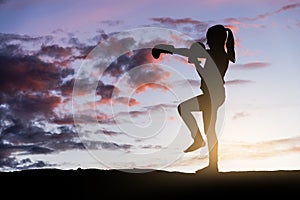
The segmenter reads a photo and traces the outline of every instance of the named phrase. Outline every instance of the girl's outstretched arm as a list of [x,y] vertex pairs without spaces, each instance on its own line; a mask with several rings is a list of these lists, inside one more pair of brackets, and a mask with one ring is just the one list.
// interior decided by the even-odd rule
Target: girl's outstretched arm
[[152,56],[157,59],[159,58],[161,53],[174,54],[180,55],[186,57],[190,57],[191,55],[190,49],[186,48],[176,48],[172,45],[164,44],[157,44],[152,50]]

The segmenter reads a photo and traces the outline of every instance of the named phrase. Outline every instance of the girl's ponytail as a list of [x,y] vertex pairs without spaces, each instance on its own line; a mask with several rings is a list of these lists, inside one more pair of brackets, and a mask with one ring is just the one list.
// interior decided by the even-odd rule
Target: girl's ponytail
[[234,41],[234,37],[232,32],[231,29],[227,28],[226,29],[226,30],[228,33],[226,44],[227,51],[228,57],[231,62],[235,63],[235,56]]

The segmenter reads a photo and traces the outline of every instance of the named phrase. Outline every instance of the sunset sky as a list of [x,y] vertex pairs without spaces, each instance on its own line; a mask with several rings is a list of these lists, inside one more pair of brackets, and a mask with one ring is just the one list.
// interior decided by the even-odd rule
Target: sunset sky
[[[205,1],[185,0],[164,1],[160,0],[144,1],[131,0],[127,1],[98,1],[94,0],[74,1],[0,0],[0,171],[50,167],[66,169],[82,167],[104,169],[111,168],[157,168],[172,171],[193,172],[205,166],[207,162],[207,156],[201,156],[199,151],[180,155],[179,159],[172,163],[172,155],[184,150],[185,146],[179,146],[161,154],[154,154],[167,148],[170,142],[180,133],[183,143],[188,145],[191,139],[187,130],[179,132],[181,120],[176,111],[176,102],[174,92],[187,90],[183,83],[187,82],[198,95],[200,80],[193,66],[185,63],[181,57],[173,57],[166,55],[158,61],[153,59],[148,49],[141,49],[122,55],[106,66],[106,57],[101,58],[101,45],[103,41],[118,37],[124,31],[152,28],[163,28],[184,34],[186,39],[203,39],[208,28],[216,24],[223,24],[234,32],[236,47],[236,63],[231,63],[225,77],[226,99],[218,131],[220,143],[220,171],[275,170],[291,170],[300,169],[300,69],[298,60],[300,49],[300,1],[294,0],[261,1],[215,0]],[[95,112],[90,101],[85,102],[80,114],[81,119],[90,126],[81,134],[82,129],[74,126],[74,102],[84,96],[81,89],[74,93],[73,88],[79,73],[92,66],[107,67],[97,86],[95,100]],[[159,134],[149,138],[150,133],[136,132],[129,136],[111,119],[112,111],[110,105],[112,99],[116,101],[116,114],[123,128],[133,120],[143,126],[164,121],[166,125]],[[150,38],[157,41],[162,36],[152,33],[144,34],[145,38],[139,35],[133,39],[135,43],[152,42]],[[165,40],[172,42],[175,37],[172,31],[168,36]],[[91,123],[94,113],[99,124]],[[175,44],[183,44],[185,39],[181,38]],[[106,51],[118,51],[117,46]],[[87,142],[83,142],[81,136],[88,137]],[[90,75],[90,79],[98,73],[93,71]],[[200,116],[198,125],[203,129]],[[162,116],[161,109],[166,110]]]

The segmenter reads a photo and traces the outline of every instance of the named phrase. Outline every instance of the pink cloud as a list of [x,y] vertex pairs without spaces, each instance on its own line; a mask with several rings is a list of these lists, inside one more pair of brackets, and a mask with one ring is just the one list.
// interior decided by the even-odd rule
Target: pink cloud
[[160,89],[162,91],[166,91],[170,90],[166,87],[155,83],[145,83],[147,84],[143,84],[136,89],[135,92],[137,94],[143,92],[144,92],[148,89]]
[[231,29],[231,31],[234,33],[232,34],[236,34],[238,30],[238,26],[232,25],[224,25],[225,27]]
[[234,120],[242,118],[249,116],[249,113],[245,112],[238,112],[234,114],[233,118]]
[[[124,97],[119,97],[115,99],[109,98],[102,98],[100,101],[96,102],[96,105],[99,106],[104,105],[108,105],[112,103],[117,104],[122,104],[130,106],[134,106],[139,104],[139,103],[136,99],[132,98]],[[93,106],[93,104],[92,104],[89,106]]]
[[258,20],[262,20],[267,18],[273,15],[278,14],[282,12],[285,12],[290,10],[295,9],[300,7],[300,3],[296,3],[294,4],[290,4],[283,6],[280,8],[271,12],[267,12],[260,14],[257,15],[253,17],[235,18],[226,18],[224,21],[227,23],[231,24],[240,25],[245,23],[252,22]]
[[249,80],[236,79],[232,80],[226,81],[226,85],[239,85],[243,84],[254,83],[254,81]]
[[256,56],[259,52],[259,50],[253,51],[255,50],[240,49],[239,51],[239,55],[246,57],[251,57]]
[[236,69],[256,69],[268,67],[272,64],[265,62],[249,62],[251,63],[239,64],[234,64],[230,67],[232,67]]
[[132,98],[122,97],[120,97],[115,100],[118,104],[119,103],[130,106],[134,106],[139,104],[139,103],[136,99]]

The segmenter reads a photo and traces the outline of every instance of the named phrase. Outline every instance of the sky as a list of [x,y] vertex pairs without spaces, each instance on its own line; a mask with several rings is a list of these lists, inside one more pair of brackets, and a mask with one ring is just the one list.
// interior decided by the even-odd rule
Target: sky
[[[192,140],[186,128],[181,129],[183,123],[177,113],[176,106],[181,100],[201,93],[199,88],[200,80],[194,68],[185,62],[184,58],[164,55],[159,61],[153,59],[148,48],[157,41],[166,41],[178,46],[187,45],[192,40],[205,40],[205,33],[211,25],[222,24],[232,30],[235,38],[236,62],[230,64],[225,77],[226,100],[221,110],[217,130],[220,143],[219,154],[219,167],[221,171],[282,170],[300,170],[300,89],[300,67],[297,60],[300,50],[300,1],[294,0],[239,1],[235,0],[188,1],[138,1],[134,0],[124,1],[74,1],[0,0],[0,165],[0,170],[4,171],[54,167],[63,169],[84,168],[112,169],[149,168],[192,173],[208,164],[205,149],[183,155],[183,150],[190,144]],[[195,113],[200,129],[203,129],[200,113]],[[124,44],[129,45],[130,52],[121,53]],[[126,39],[126,30],[133,34]]]

